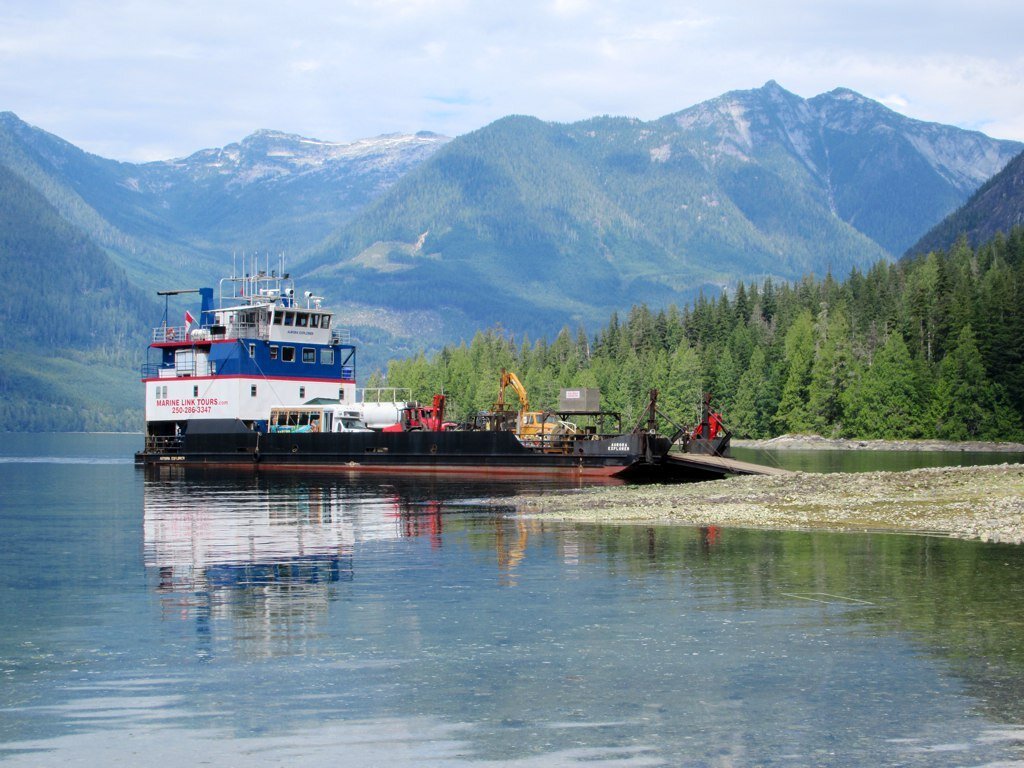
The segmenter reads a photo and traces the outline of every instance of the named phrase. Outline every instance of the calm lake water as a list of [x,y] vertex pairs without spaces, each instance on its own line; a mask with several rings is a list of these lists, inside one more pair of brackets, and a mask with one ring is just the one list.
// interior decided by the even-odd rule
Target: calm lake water
[[14,766],[581,766],[1024,766],[1024,548],[917,536],[767,532],[679,527],[629,527],[539,523],[481,506],[478,499],[522,491],[524,486],[366,480],[332,476],[264,476],[140,471],[130,462],[140,436],[4,435],[0,463],[0,764]]

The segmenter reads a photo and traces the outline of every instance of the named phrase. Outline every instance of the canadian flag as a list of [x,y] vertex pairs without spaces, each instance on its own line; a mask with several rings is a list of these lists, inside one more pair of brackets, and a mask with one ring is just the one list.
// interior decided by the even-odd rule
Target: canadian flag
[[185,335],[187,339],[192,331],[193,325],[195,325],[195,319],[188,310],[185,310],[184,318],[185,324]]

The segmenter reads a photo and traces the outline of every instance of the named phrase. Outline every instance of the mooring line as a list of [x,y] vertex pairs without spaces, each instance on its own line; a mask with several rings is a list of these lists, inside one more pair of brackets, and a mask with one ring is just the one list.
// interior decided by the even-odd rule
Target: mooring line
[[[825,604],[835,604],[833,601],[839,601],[845,603],[851,603],[867,605],[876,605],[873,602],[844,596],[834,595],[827,593],[817,592],[815,593],[780,593],[784,596],[815,602],[819,602]],[[823,597],[833,598],[835,600],[822,600],[818,598],[808,596],[810,595],[819,595]]]

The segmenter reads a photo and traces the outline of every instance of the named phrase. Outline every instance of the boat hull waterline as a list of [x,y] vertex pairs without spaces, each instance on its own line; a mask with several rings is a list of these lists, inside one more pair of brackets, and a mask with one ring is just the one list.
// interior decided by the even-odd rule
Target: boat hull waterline
[[301,470],[312,471],[495,476],[563,475],[593,477],[636,477],[671,474],[677,479],[721,477],[721,471],[696,467],[681,468],[666,460],[670,444],[666,438],[636,432],[598,440],[579,441],[572,446],[572,452],[549,452],[524,445],[510,432],[473,431],[381,433],[320,433],[282,434],[226,431],[183,435],[178,449],[138,453],[135,459],[139,464],[201,466],[264,471]]

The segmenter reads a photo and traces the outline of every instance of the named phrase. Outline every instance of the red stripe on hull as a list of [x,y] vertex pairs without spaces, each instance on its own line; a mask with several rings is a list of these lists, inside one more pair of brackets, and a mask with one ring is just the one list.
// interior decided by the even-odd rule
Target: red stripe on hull
[[272,471],[348,473],[356,474],[371,473],[379,474],[384,473],[407,475],[484,476],[517,477],[556,476],[611,478],[629,469],[627,465],[592,467],[566,466],[547,466],[529,467],[507,466],[472,467],[445,465],[428,466],[402,465],[370,465],[295,463],[276,463],[262,460],[258,462],[210,462],[190,460],[148,460],[144,463],[154,466],[182,466],[211,468],[265,470]]

